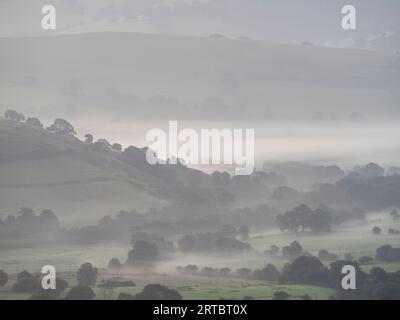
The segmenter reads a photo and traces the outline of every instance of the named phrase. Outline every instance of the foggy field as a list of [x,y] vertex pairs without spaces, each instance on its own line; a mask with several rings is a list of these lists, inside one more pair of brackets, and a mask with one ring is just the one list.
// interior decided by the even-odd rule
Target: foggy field
[[[214,277],[183,275],[177,274],[175,270],[177,265],[196,264],[199,268],[208,266],[216,268],[228,267],[232,269],[245,268],[255,269],[263,267],[267,263],[273,263],[280,271],[288,260],[278,257],[272,257],[261,254],[264,250],[268,249],[270,245],[275,244],[281,247],[290,243],[295,240],[299,241],[305,250],[315,255],[322,248],[335,253],[341,257],[346,253],[350,253],[356,258],[367,255],[374,256],[376,248],[384,244],[390,244],[396,247],[400,247],[400,238],[395,236],[383,235],[376,236],[371,234],[371,228],[377,221],[382,226],[392,226],[400,225],[400,221],[393,223],[383,215],[375,213],[367,216],[367,222],[350,226],[319,236],[308,233],[284,234],[277,230],[270,230],[253,234],[249,241],[257,252],[252,252],[242,255],[215,254],[203,255],[187,255],[177,254],[171,259],[161,263],[154,269],[134,269],[126,268],[116,271],[106,269],[107,264],[111,257],[118,257],[121,261],[125,260],[129,246],[123,246],[119,244],[109,244],[89,246],[67,245],[47,245],[30,249],[24,249],[4,250],[0,251],[0,268],[13,275],[24,270],[34,273],[38,273],[43,265],[51,264],[56,267],[59,276],[68,281],[70,286],[76,285],[75,272],[83,262],[90,262],[99,268],[99,274],[98,283],[105,279],[116,279],[131,280],[137,285],[133,287],[107,289],[95,287],[96,299],[116,299],[120,292],[135,294],[141,292],[145,285],[151,283],[158,283],[175,289],[186,299],[241,299],[245,296],[251,296],[257,299],[271,299],[275,291],[283,290],[290,294],[291,299],[299,299],[307,293],[312,299],[327,299],[336,292],[331,289],[306,285],[284,285],[270,284],[263,281],[238,278],[234,276],[222,277]],[[389,272],[395,272],[400,270],[400,262],[374,262],[361,266],[363,270],[368,272],[372,268],[378,266]],[[0,299],[27,299],[29,295],[2,291],[0,293]],[[331,262],[323,261],[328,267]]]

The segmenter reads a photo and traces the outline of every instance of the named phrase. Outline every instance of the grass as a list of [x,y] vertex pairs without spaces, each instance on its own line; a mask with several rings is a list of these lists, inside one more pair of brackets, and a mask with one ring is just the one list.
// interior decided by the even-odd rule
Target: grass
[[[384,231],[389,226],[400,230],[400,222],[394,223],[385,217],[377,217],[373,215],[368,217],[368,223],[358,225],[348,226],[326,235],[313,235],[309,233],[283,234],[277,231],[271,231],[252,236],[251,245],[260,253],[255,252],[242,255],[189,255],[177,254],[175,258],[159,265],[157,269],[150,271],[126,269],[116,272],[111,272],[105,269],[110,258],[116,257],[124,261],[130,248],[126,245],[116,244],[87,246],[67,245],[48,245],[37,248],[6,250],[0,251],[0,268],[11,274],[11,286],[16,273],[25,270],[35,273],[39,273],[42,267],[47,264],[55,265],[57,271],[57,275],[68,281],[70,286],[76,285],[76,271],[83,262],[90,262],[99,268],[98,284],[104,279],[117,278],[135,281],[136,287],[111,289],[95,288],[97,299],[116,299],[119,293],[123,292],[135,294],[141,291],[146,284],[153,283],[159,283],[178,290],[182,295],[184,299],[241,299],[245,296],[252,296],[257,299],[270,299],[275,291],[282,290],[288,292],[293,299],[299,299],[302,295],[307,294],[314,299],[327,299],[335,293],[330,289],[312,286],[300,285],[274,285],[252,280],[239,279],[234,277],[220,278],[211,278],[198,276],[178,275],[174,272],[177,265],[196,264],[200,267],[209,266],[216,268],[229,267],[233,271],[244,266],[253,270],[261,267],[267,263],[273,263],[280,271],[288,260],[278,257],[271,257],[259,254],[273,244],[277,244],[280,248],[297,239],[306,251],[316,255],[321,248],[326,249],[339,255],[339,258],[343,258],[344,253],[350,253],[357,258],[363,255],[374,256],[377,248],[384,244],[390,244],[396,247],[400,247],[400,237],[383,234],[378,236],[371,235],[371,230],[374,225],[379,225]],[[361,266],[364,271],[368,272],[372,268],[378,266],[389,272],[395,272],[400,270],[400,262],[382,262],[374,261],[370,264]],[[27,299],[30,295],[13,293],[10,289],[3,289],[0,293],[0,299]],[[324,262],[328,267],[331,262]]]

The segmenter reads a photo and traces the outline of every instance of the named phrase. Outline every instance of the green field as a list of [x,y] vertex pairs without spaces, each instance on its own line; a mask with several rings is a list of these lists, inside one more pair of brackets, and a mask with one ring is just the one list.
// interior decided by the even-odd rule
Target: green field
[[[108,261],[115,256],[124,262],[130,249],[129,245],[113,244],[88,246],[66,245],[48,245],[37,248],[6,250],[0,251],[0,269],[4,270],[12,276],[7,288],[0,290],[0,299],[27,299],[30,295],[13,293],[11,289],[16,273],[26,270],[33,273],[39,273],[42,266],[49,264],[55,266],[59,277],[67,280],[70,286],[76,285],[75,272],[83,262],[92,262],[99,270],[98,284],[105,279],[116,278],[134,281],[137,287],[108,289],[95,288],[96,299],[114,299],[122,292],[134,294],[140,292],[144,286],[150,283],[159,283],[178,290],[185,299],[241,299],[245,296],[252,296],[257,299],[270,299],[275,291],[283,290],[289,293],[292,299],[299,299],[302,295],[307,294],[314,299],[327,299],[335,293],[331,289],[302,285],[274,285],[260,281],[239,279],[234,276],[214,278],[180,275],[175,272],[177,265],[196,264],[200,268],[207,266],[215,268],[229,267],[233,272],[239,268],[245,267],[253,270],[262,267],[267,263],[273,263],[280,271],[288,260],[279,256],[273,257],[261,253],[273,244],[277,245],[281,248],[295,240],[299,241],[305,250],[317,256],[319,249],[326,249],[337,254],[342,259],[345,253],[351,253],[356,259],[364,255],[375,256],[376,249],[383,244],[390,244],[395,247],[400,247],[400,236],[387,235],[386,231],[387,227],[400,228],[400,223],[391,221],[384,215],[368,215],[368,222],[350,226],[345,226],[339,230],[333,230],[330,234],[314,235],[310,233],[284,234],[276,230],[253,233],[250,242],[254,250],[243,255],[191,255],[178,253],[172,259],[159,264],[154,270],[121,269],[117,272],[111,272],[106,269]],[[400,262],[382,262],[374,260],[371,264],[361,266],[363,270],[368,272],[373,266],[380,266],[388,272],[400,271]],[[372,235],[371,228],[375,225],[379,225],[383,231],[381,235]],[[331,262],[323,261],[328,267]]]

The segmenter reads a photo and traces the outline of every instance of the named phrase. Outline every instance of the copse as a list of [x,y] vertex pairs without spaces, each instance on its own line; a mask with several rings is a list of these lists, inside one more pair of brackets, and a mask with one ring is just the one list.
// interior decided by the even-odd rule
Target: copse
[[24,121],[25,120],[25,116],[21,113],[16,112],[18,111],[12,110],[6,110],[4,114],[5,118],[13,121],[20,122]]
[[292,210],[288,211],[283,214],[278,215],[276,218],[278,225],[281,231],[298,232],[300,228],[304,233],[304,231],[308,229],[315,233],[328,232],[331,230],[332,220],[331,213],[327,208],[323,207],[313,210],[303,203],[302,205],[296,207]]

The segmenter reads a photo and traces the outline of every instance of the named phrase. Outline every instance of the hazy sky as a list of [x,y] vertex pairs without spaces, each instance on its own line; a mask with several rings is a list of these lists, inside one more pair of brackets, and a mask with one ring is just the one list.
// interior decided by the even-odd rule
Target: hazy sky
[[[0,36],[7,37],[114,31],[173,34],[205,37],[218,33],[230,38],[247,37],[258,40],[296,44],[311,41],[315,46],[278,45],[254,41],[232,41],[131,34],[94,34],[75,37],[50,37],[30,39],[0,39],[0,113],[11,107],[30,116],[37,116],[47,123],[58,117],[63,117],[74,123],[80,135],[90,132],[97,138],[104,138],[127,145],[132,144],[143,145],[146,130],[165,126],[168,120],[190,121],[191,126],[256,128],[257,160],[294,160],[343,163],[375,161],[390,164],[398,163],[400,152],[398,122],[400,118],[399,105],[400,55],[392,53],[400,49],[400,0],[343,1],[335,0],[123,0],[0,0]],[[41,7],[46,4],[54,4],[57,10],[57,29],[54,33],[41,30]],[[357,31],[346,31],[341,28],[341,7],[346,4],[355,5],[357,12]],[[319,48],[315,45],[384,50],[388,52]]]
[[[400,1],[396,0],[295,0],[135,0],[0,0],[0,36],[30,35],[47,34],[40,29],[41,7],[46,4],[54,4],[57,10],[58,33],[98,31],[125,31],[178,34],[198,36],[207,36],[213,33],[219,33],[229,37],[245,36],[260,40],[295,43],[307,41],[320,45],[347,47],[363,47],[394,51],[400,49]],[[353,4],[357,10],[357,31],[344,31],[340,25],[342,5]]]

